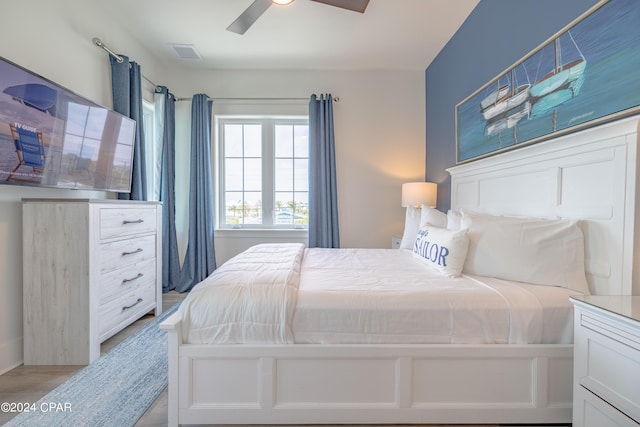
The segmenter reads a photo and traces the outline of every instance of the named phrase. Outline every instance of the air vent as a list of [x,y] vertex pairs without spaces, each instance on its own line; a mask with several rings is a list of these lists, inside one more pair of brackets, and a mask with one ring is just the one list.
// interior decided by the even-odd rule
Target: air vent
[[171,48],[172,48],[179,58],[183,59],[196,60],[201,60],[202,58],[200,54],[196,50],[194,46],[189,44],[170,44]]

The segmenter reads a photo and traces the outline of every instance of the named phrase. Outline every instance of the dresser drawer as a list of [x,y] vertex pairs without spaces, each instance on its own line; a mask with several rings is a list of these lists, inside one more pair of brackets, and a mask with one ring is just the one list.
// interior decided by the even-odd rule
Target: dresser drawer
[[99,230],[101,240],[154,232],[156,229],[156,211],[155,207],[136,207],[128,208],[118,207],[108,208],[104,207],[99,209]]
[[578,384],[604,400],[614,407],[635,420],[640,420],[640,337],[637,331],[613,320],[590,313],[583,313],[580,318],[581,332],[576,338],[576,343],[584,352],[584,359],[576,364],[576,379]]
[[100,303],[102,304],[114,299],[125,293],[129,292],[136,288],[148,286],[154,286],[156,281],[156,259],[150,259],[121,268],[102,275],[99,279],[100,299]]
[[156,254],[156,235],[152,235],[139,238],[120,240],[101,244],[98,251],[100,270],[101,274],[143,262],[155,258]]
[[601,399],[591,393],[582,387],[579,387],[576,391],[574,411],[574,425],[586,427],[637,427],[638,424]]
[[121,324],[128,324],[133,320],[138,318],[155,307],[156,290],[154,286],[146,286],[141,288],[137,288],[130,291],[109,302],[100,305],[100,334],[101,340],[107,339],[113,332],[117,332],[121,328],[116,328]]

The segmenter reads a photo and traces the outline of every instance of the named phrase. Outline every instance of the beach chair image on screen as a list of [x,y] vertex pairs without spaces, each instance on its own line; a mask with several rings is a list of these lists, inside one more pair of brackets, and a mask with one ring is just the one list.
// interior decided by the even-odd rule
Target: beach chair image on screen
[[11,132],[19,162],[8,177],[9,181],[21,166],[28,166],[32,167],[35,173],[41,174],[45,165],[45,154],[42,133],[21,128],[17,128],[12,124],[10,126]]

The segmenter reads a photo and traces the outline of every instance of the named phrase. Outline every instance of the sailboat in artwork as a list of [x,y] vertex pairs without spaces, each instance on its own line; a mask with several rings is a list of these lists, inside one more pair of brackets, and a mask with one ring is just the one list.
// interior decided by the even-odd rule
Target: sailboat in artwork
[[[507,84],[500,84],[500,78],[494,89],[480,101],[481,114],[485,121],[485,132],[487,136],[498,135],[508,129],[513,129],[513,138],[517,142],[515,130],[519,122],[524,119],[530,119],[553,110],[555,123],[555,108],[561,104],[578,95],[585,78],[585,73],[587,62],[570,32],[563,35],[563,42],[567,43],[567,37],[575,49],[567,48],[563,53],[560,36],[547,46],[555,52],[551,71],[531,84],[527,70],[532,65],[531,61],[521,64],[528,82],[519,85],[515,67],[502,77],[508,80]],[[540,69],[545,51],[541,50],[539,53]],[[568,57],[572,54],[573,58],[564,61],[563,56]]]
[[554,51],[554,66],[553,70],[535,82],[530,89],[533,105],[531,115],[536,116],[552,110],[559,105],[578,95],[581,87],[584,81],[584,73],[586,68],[587,62],[584,56],[575,42],[570,32],[567,32],[568,36],[580,57],[567,62],[563,62],[560,38],[556,38],[553,43]]
[[480,102],[481,110],[485,110],[486,109],[497,102],[508,94],[510,90],[510,85],[501,85],[498,81],[498,87],[494,91],[490,93]]
[[[529,100],[530,96],[530,89],[531,85],[527,76],[527,83],[522,84],[518,84],[515,67],[509,74],[509,81],[508,90],[503,97],[498,99],[493,103],[481,109],[483,117],[486,121],[485,134],[489,136],[514,127],[522,119],[529,116],[531,105]],[[526,68],[522,65],[523,68],[526,74]]]
[[508,93],[508,95],[500,99],[493,104],[482,110],[483,117],[487,120],[491,120],[502,114],[506,113],[519,106],[525,102],[528,98],[530,85],[521,85],[516,87],[514,83],[512,91]]

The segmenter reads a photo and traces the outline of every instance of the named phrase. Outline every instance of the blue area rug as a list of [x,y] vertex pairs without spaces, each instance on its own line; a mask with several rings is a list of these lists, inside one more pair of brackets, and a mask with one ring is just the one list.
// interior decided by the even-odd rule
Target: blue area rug
[[158,317],[151,320],[133,335],[129,337],[106,354],[81,370],[30,407],[30,411],[21,413],[8,422],[5,426],[32,426],[36,427],[47,426],[79,427],[84,426],[116,426],[121,427],[134,426],[136,422],[147,410],[168,384],[168,361],[166,332],[159,329],[159,323],[178,309],[178,303]]

